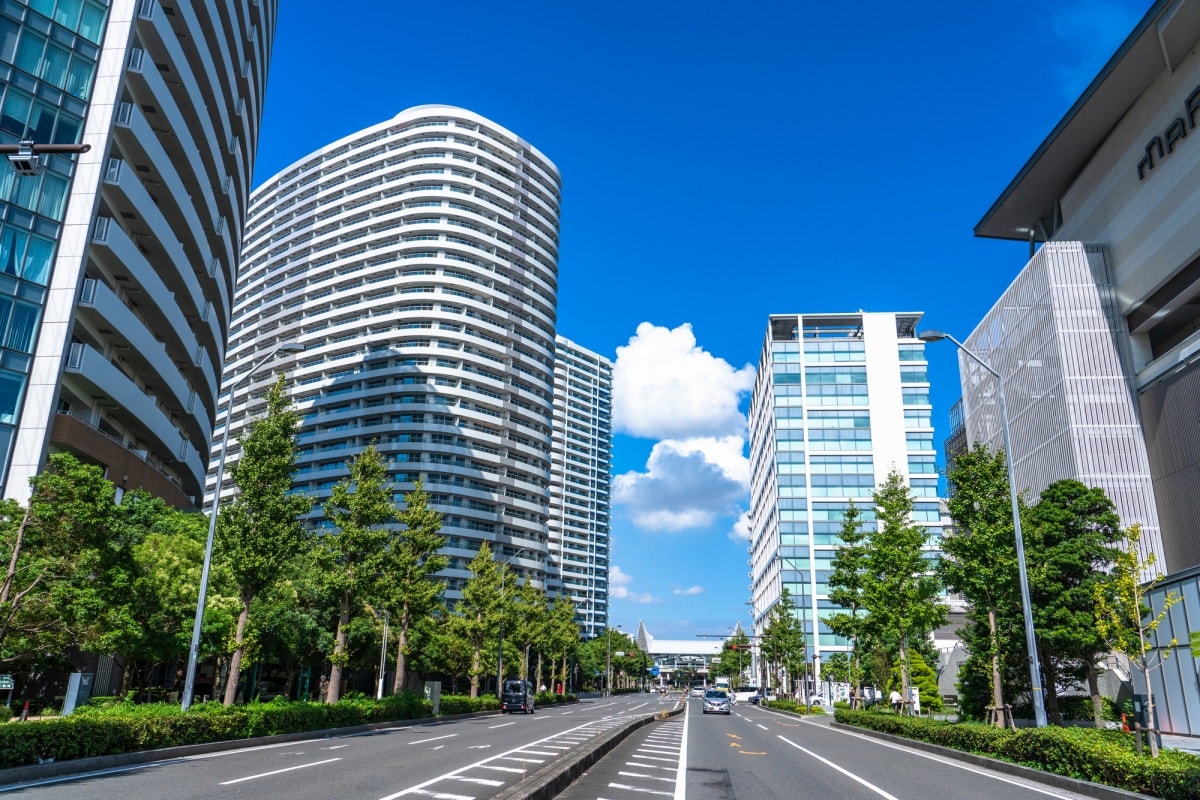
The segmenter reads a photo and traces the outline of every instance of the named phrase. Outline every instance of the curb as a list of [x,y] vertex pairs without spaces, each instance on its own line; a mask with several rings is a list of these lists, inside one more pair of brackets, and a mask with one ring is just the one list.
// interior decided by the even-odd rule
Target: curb
[[533,774],[529,779],[494,796],[490,800],[549,800],[563,791],[581,775],[635,731],[646,725],[683,713],[687,706],[681,704],[678,708],[633,720],[621,727],[608,732],[603,737],[563,760],[550,765]]
[[961,761],[1010,775],[1035,781],[1053,787],[1070,791],[1098,800],[1157,800],[1151,796],[1065,776],[989,757],[966,752],[934,744],[846,724],[834,721],[829,725],[835,729],[856,733],[912,748],[950,759]]
[[500,715],[498,710],[380,722],[355,726],[278,734],[251,738],[202,743],[111,755],[90,757],[43,764],[21,766],[0,770],[0,787],[7,789],[18,788],[21,783],[124,767],[129,767],[158,762],[167,762],[191,756],[307,740],[322,739],[400,727],[417,727],[470,718]]

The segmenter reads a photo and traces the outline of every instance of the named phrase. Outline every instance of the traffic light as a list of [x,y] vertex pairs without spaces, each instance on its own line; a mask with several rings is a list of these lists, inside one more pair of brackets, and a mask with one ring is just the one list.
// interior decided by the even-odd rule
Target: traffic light
[[739,647],[738,643],[733,643],[732,646],[732,650],[734,651],[738,651]]

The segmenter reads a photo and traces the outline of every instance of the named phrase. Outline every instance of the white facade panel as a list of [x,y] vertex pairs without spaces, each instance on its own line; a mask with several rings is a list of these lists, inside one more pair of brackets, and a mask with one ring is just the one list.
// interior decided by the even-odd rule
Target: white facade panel
[[[295,486],[315,499],[314,522],[324,526],[319,504],[347,473],[346,462],[372,443],[384,457],[398,498],[420,479],[445,520],[447,596],[453,601],[470,574],[467,565],[484,541],[519,573],[542,583],[546,573],[554,370],[559,188],[556,169],[541,153],[510,131],[464,108],[419,105],[311,154],[266,181],[252,196],[224,383],[227,387],[277,344],[297,342],[306,349],[288,369],[294,401],[303,416]],[[231,416],[229,460],[238,459],[237,436],[261,409],[269,373],[240,386]]]

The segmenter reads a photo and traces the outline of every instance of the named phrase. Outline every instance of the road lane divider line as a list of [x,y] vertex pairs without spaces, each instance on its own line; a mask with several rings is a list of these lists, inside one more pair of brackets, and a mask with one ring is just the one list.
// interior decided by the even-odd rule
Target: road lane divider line
[[498,728],[505,727],[516,724],[515,722],[509,722],[496,725],[488,726],[489,730]]
[[[496,771],[501,771],[511,773],[524,774],[527,770],[523,769],[498,765],[482,764],[478,768],[488,769]],[[452,779],[456,777],[452,775],[447,779]]]
[[333,758],[307,764],[299,765],[235,779],[219,783],[218,785],[229,785],[251,780],[275,775],[287,772],[330,763],[342,760],[340,756]]
[[767,726],[762,725],[758,723],[755,723],[757,727],[758,727],[763,730],[768,730]]
[[424,739],[406,743],[410,745],[420,744],[458,736],[459,734],[455,733],[441,736]]
[[855,781],[888,800],[899,800],[895,796],[867,781],[859,777],[848,770],[825,758],[793,742],[782,735],[777,736],[787,744],[805,753],[815,759],[823,763]]

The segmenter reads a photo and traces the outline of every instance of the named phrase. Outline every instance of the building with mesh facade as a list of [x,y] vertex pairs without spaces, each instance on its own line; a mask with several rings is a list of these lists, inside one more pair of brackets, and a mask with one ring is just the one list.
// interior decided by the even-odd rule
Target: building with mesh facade
[[570,598],[576,606],[576,620],[585,639],[594,638],[608,627],[608,572],[610,560],[610,491],[612,460],[612,361],[558,335],[556,342],[554,411],[551,468],[549,530],[550,565],[549,586],[554,592]]
[[[407,109],[389,120],[346,137],[302,159],[267,180],[252,196],[225,378],[227,386],[281,342],[305,346],[290,372],[292,397],[303,417],[295,486],[315,499],[314,524],[325,525],[319,505],[348,473],[347,462],[372,442],[383,456],[398,499],[420,479],[445,520],[448,598],[453,601],[470,574],[466,567],[484,541],[519,574],[544,582],[547,559],[560,186],[557,170],[545,156],[516,134],[468,110],[431,104]],[[235,398],[229,422],[231,462],[239,456],[235,438],[264,407],[263,391],[273,378],[265,373],[248,379]]]
[[241,236],[249,195],[277,7],[276,0],[179,3],[162,0],[8,0],[0,3],[0,140],[91,145],[84,155],[44,157],[38,176],[19,176],[0,163],[0,465],[5,495],[24,500],[49,451],[66,450],[102,467],[119,489],[143,488],[180,507],[196,507],[202,496],[225,352]]

